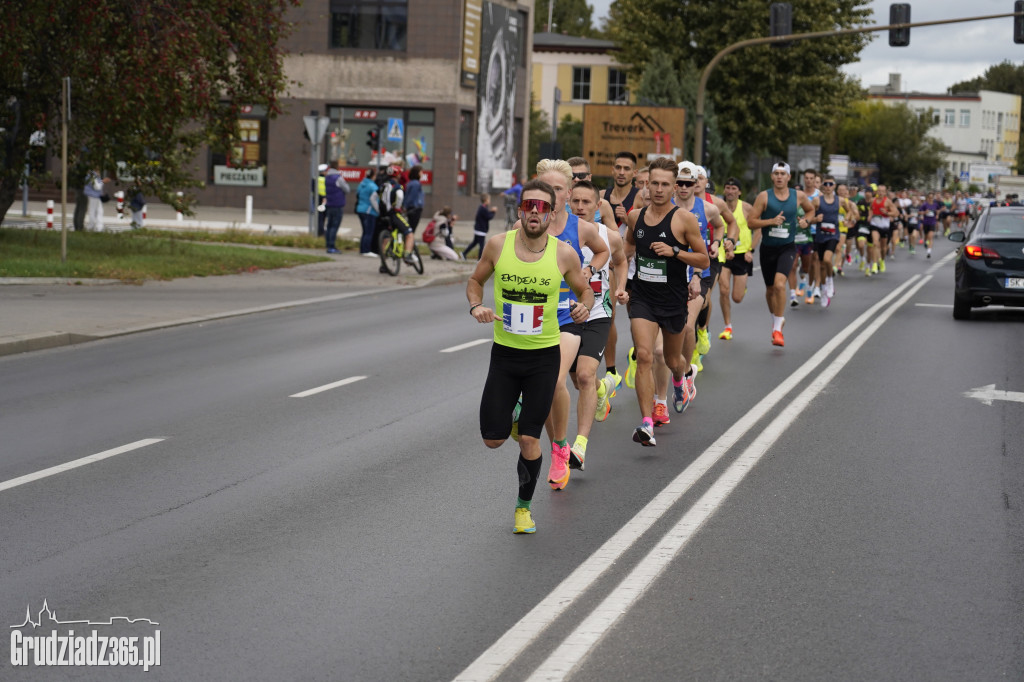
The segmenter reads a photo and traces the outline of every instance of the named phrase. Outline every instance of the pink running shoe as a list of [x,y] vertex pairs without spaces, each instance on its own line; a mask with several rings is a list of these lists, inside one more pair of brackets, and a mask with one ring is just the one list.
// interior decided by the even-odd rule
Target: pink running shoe
[[551,460],[548,477],[548,482],[553,490],[562,490],[567,484],[569,479],[570,473],[568,462],[570,451],[569,445],[562,446],[553,443],[551,455]]

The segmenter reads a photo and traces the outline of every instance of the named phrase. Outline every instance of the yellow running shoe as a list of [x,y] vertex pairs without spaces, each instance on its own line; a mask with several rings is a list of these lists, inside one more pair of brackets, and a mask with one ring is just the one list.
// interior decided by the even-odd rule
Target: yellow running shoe
[[606,372],[606,378],[611,378],[611,393],[609,397],[612,398],[616,397],[617,393],[617,389],[621,384],[623,380],[622,376],[617,373]]
[[536,526],[532,518],[531,512],[529,509],[517,507],[515,511],[514,533],[519,534],[530,534],[536,532]]
[[614,394],[614,390],[615,380],[612,375],[608,374],[599,381],[597,388],[597,402],[595,416],[596,421],[601,422],[606,419],[611,410],[611,399]]
[[722,340],[732,340],[732,327],[730,326],[724,329],[720,334],[718,338]]
[[701,355],[706,355],[710,350],[710,344],[709,335],[707,329],[696,329],[696,351]]
[[631,389],[635,389],[636,366],[635,347],[631,347],[629,351],[627,368],[624,380],[627,387]]
[[886,269],[885,260],[883,259],[879,261],[878,266],[879,272],[885,273]]
[[691,359],[691,365],[699,372],[703,371],[702,360],[702,355],[695,349]]

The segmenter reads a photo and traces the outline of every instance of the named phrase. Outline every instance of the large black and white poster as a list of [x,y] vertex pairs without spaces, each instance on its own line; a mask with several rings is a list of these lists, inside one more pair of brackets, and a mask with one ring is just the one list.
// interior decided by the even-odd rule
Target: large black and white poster
[[[480,75],[478,87],[477,164],[477,191],[483,193],[507,184],[503,180],[516,170],[516,151],[514,143],[514,119],[517,69],[519,64],[522,33],[527,28],[521,24],[521,14],[492,2],[484,2],[481,24]],[[496,170],[500,184],[495,185]]]

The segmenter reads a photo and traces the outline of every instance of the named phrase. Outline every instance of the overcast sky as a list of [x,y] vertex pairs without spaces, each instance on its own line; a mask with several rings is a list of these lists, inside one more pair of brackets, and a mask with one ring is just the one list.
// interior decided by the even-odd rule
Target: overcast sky
[[[845,71],[860,80],[863,87],[888,83],[888,73],[901,73],[903,90],[936,93],[941,93],[956,82],[982,75],[987,67],[1008,59],[1019,64],[1024,61],[1024,44],[1015,44],[1012,39],[1012,17],[1000,19],[912,29],[910,46],[901,48],[889,47],[887,33],[879,33],[861,53],[861,61],[847,66]],[[919,0],[912,3],[911,20],[917,22],[1013,12],[1014,3],[1010,0],[972,0],[968,2],[948,0]],[[875,13],[873,24],[884,25],[888,23],[890,2],[873,0],[870,4]],[[594,8],[595,22],[605,17],[612,0],[587,0]],[[766,8],[764,20],[766,35],[768,18]]]

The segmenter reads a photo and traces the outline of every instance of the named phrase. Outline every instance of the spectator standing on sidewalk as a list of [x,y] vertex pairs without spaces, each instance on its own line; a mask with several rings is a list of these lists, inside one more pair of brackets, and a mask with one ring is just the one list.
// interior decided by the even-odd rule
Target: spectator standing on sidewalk
[[360,253],[365,256],[376,257],[372,250],[372,242],[378,215],[379,215],[377,185],[375,181],[376,170],[370,166],[357,188],[356,213],[360,220],[362,231],[360,242]]
[[326,179],[325,175],[328,169],[328,164],[321,164],[318,166],[317,189],[317,208],[318,214],[317,218],[318,222],[317,237],[325,237],[326,205]]
[[131,225],[132,229],[139,229],[144,227],[144,221],[143,214],[146,203],[145,198],[138,184],[133,184],[129,190],[129,207],[131,211]]
[[325,185],[326,227],[325,236],[327,253],[340,253],[336,247],[336,238],[342,218],[344,206],[346,205],[346,196],[350,188],[338,168],[338,163],[334,162],[325,174]]
[[95,169],[88,173],[84,187],[84,192],[88,200],[88,206],[85,224],[86,230],[100,232],[104,231],[103,216],[103,202],[102,198],[105,192],[104,184],[110,182],[110,178],[103,177],[99,170]]
[[421,217],[424,206],[424,196],[420,180],[423,168],[419,165],[415,165],[409,170],[408,179],[405,189],[404,207],[406,218],[409,223],[410,228],[415,232]]
[[473,240],[463,252],[463,257],[467,259],[470,251],[476,246],[478,250],[478,261],[482,254],[483,248],[485,244],[490,222],[496,214],[496,210],[489,205],[490,197],[487,193],[480,195],[481,203],[476,212],[474,227],[474,236]]

